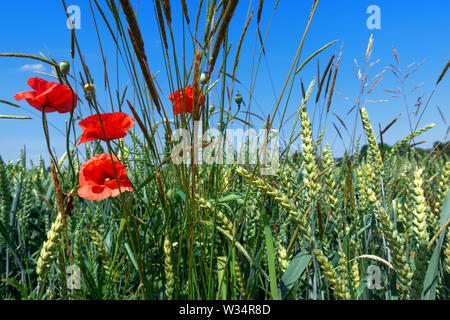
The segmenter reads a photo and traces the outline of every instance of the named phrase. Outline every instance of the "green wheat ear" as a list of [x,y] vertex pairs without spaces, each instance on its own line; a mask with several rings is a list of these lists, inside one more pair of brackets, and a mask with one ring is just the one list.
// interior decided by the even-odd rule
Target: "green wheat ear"
[[417,245],[417,256],[415,262],[415,269],[412,284],[413,293],[412,296],[413,299],[420,299],[423,287],[423,281],[425,277],[427,262],[428,264],[428,251],[427,247],[429,240],[429,235],[427,229],[427,216],[430,211],[427,205],[423,192],[423,184],[422,175],[423,169],[417,168],[414,173],[413,188],[414,205],[413,212],[413,229],[415,238]]
[[450,227],[447,232],[447,241],[446,246],[444,252],[445,259],[444,260],[444,269],[447,274],[450,275]]
[[57,251],[59,246],[61,233],[63,229],[63,223],[61,214],[59,214],[53,223],[50,229],[47,234],[47,239],[44,243],[43,248],[42,248],[38,259],[36,271],[40,279],[43,280],[45,279],[48,273],[52,262],[56,259]]
[[163,248],[164,246],[165,268],[166,283],[165,288],[166,292],[166,296],[168,300],[172,300],[173,299],[174,289],[174,281],[175,281],[174,277],[172,261],[171,255],[172,249],[172,244],[168,238],[167,236],[164,241]]

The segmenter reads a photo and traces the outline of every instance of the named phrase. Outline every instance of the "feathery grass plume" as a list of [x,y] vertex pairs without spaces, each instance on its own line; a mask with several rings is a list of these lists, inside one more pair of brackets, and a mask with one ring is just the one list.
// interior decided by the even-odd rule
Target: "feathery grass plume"
[[239,264],[237,260],[235,260],[234,267],[236,278],[239,288],[239,290],[241,294],[243,299],[245,299],[247,298],[247,294],[245,289],[245,285],[241,270],[239,266]]
[[167,36],[162,12],[160,0],[156,0],[155,3],[156,10],[158,19],[158,22],[160,26],[160,30],[164,45],[165,49],[168,50],[168,47]]
[[172,23],[171,14],[171,9],[169,0],[161,0],[162,5],[166,19],[167,22],[169,26],[169,29],[171,26],[171,21]]
[[435,125],[436,124],[431,124],[429,125],[424,127],[410,134],[395,144],[394,146],[389,152],[386,158],[387,159],[391,157],[403,146],[409,141],[422,133],[434,127]]
[[[143,40],[137,20],[130,2],[129,0],[120,0],[121,5],[127,20],[130,30],[132,30],[133,34],[133,36],[137,44],[139,44],[138,48],[141,50],[143,49]],[[143,52],[139,52],[139,54],[143,54]]]
[[129,35],[140,66],[141,68],[144,79],[148,87],[150,95],[158,112],[162,117],[161,112],[160,99],[148,67],[147,58],[145,54],[144,44],[140,30],[132,7],[129,0],[120,0],[121,5],[128,23],[129,27]]
[[185,0],[181,0],[182,7],[183,13],[185,17],[186,21],[188,25],[190,24],[190,20],[189,18],[187,5]]
[[427,247],[429,240],[429,235],[427,229],[427,214],[429,211],[423,192],[422,168],[416,168],[414,173],[413,188],[414,205],[413,210],[413,230],[417,245],[417,256],[415,262],[415,270],[413,278],[412,287],[413,291],[412,296],[413,299],[420,299],[423,287],[423,281],[425,277],[428,253]]
[[260,22],[263,6],[263,4],[264,0],[259,0],[258,8],[257,17],[257,24],[261,23]]
[[210,65],[208,73],[208,77],[209,79],[213,70],[222,44],[225,38],[226,33],[228,29],[229,24],[236,8],[239,0],[229,0],[224,10],[222,22],[219,28],[217,35],[212,52],[211,56]]
[[[212,38],[216,30],[218,22],[223,18],[223,10],[220,15],[219,19],[215,25],[214,19],[215,21],[216,7],[216,1],[218,0],[212,0],[210,4],[209,8],[207,12],[206,21],[205,33],[204,42],[206,45],[211,39],[210,47],[212,47]],[[200,12],[198,12],[197,18],[197,22],[198,20]],[[202,0],[201,3],[202,5]]]
[[350,293],[343,290],[342,286],[338,280],[336,273],[335,273],[331,264],[328,259],[324,254],[322,250],[316,248],[313,251],[316,258],[324,274],[326,279],[331,286],[338,299],[346,300],[350,300]]
[[372,52],[373,38],[373,34],[371,34],[368,45],[366,52],[365,58],[366,62],[369,58]]
[[438,80],[437,80],[435,85],[437,86],[441,81],[444,76],[450,67],[450,60],[448,60],[448,61],[440,75],[439,74]]
[[193,98],[192,113],[192,117],[194,121],[198,121],[200,117],[201,113],[199,110],[200,84],[199,82],[200,72],[199,70],[201,61],[201,53],[198,49],[195,53],[194,63],[193,82]]
[[55,260],[60,242],[60,237],[64,227],[63,222],[62,215],[59,213],[47,234],[47,239],[44,243],[43,247],[38,258],[36,271],[39,277],[40,281],[44,280],[48,273],[51,266],[51,263]]
[[[330,89],[327,105],[326,112],[328,115],[330,108],[331,104],[333,95],[334,95],[334,89],[336,81],[337,75],[339,68],[341,58],[342,54],[342,45],[341,47],[340,53],[339,55],[336,63],[333,77]],[[325,95],[328,91],[329,80],[327,80],[327,86],[325,91]],[[328,74],[331,75],[331,72]]]
[[368,198],[373,203],[376,208],[376,215],[381,223],[382,231],[386,238],[389,244],[389,248],[391,249],[392,257],[392,263],[395,270],[396,270],[399,284],[404,299],[408,297],[411,283],[411,279],[413,275],[408,263],[407,264],[406,247],[406,242],[399,236],[398,231],[394,229],[394,225],[385,209],[381,205],[379,200],[377,200],[375,193],[371,188],[368,188]]
[[172,300],[173,299],[174,287],[174,277],[172,261],[171,256],[172,245],[170,241],[166,235],[164,242],[165,265],[165,269],[166,283],[165,287],[166,292],[166,296],[168,300]]
[[238,45],[236,53],[233,67],[232,71],[232,75],[235,76],[235,75],[239,61],[239,58],[242,45],[249,25],[253,16],[253,9],[250,15],[247,20]]
[[328,73],[331,69],[333,61],[334,63],[335,54],[333,54],[330,59],[327,65],[320,81],[318,85],[318,88],[316,96],[315,103],[318,103],[320,96],[322,92],[324,82],[327,78]]

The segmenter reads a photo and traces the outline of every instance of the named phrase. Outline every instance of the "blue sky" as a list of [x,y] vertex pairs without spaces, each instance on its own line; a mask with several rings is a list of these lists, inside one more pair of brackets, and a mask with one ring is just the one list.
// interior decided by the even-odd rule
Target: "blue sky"
[[[305,42],[301,60],[305,59],[313,52],[332,40],[339,41],[318,57],[322,73],[332,53],[337,53],[342,44],[343,51],[335,90],[340,94],[334,96],[330,112],[339,115],[348,125],[351,131],[354,116],[346,118],[347,111],[354,105],[343,97],[357,98],[360,84],[353,74],[354,60],[363,61],[369,37],[373,32],[374,40],[372,60],[381,60],[370,72],[372,77],[395,61],[391,48],[395,47],[399,54],[401,67],[426,60],[419,70],[406,81],[407,91],[422,83],[421,87],[407,96],[410,109],[414,111],[414,104],[419,96],[428,97],[440,73],[450,57],[450,2],[442,0],[431,3],[423,1],[340,0],[321,0]],[[41,52],[58,60],[70,60],[70,33],[66,26],[66,17],[60,0],[9,2],[3,3],[0,13],[0,52],[27,53],[37,55]],[[290,68],[308,18],[312,1],[300,0],[281,0],[276,10],[268,35],[266,46],[266,59],[261,61],[261,69],[256,82],[253,110],[265,116],[271,112],[275,103],[275,95],[279,95]],[[20,110],[0,103],[0,114],[31,116],[33,120],[10,120],[0,119],[0,155],[5,160],[16,160],[25,144],[28,156],[35,160],[42,154],[46,157],[46,147],[39,113],[22,101]],[[368,104],[367,109],[373,125],[384,127],[400,113],[402,118],[384,135],[385,142],[392,143],[406,136],[410,132],[403,99],[393,99],[384,89],[395,89],[398,85],[390,73],[386,71],[386,76],[371,96],[371,100],[390,100]],[[67,5],[75,4],[81,8],[81,29],[76,32],[88,65],[97,85],[100,103],[104,91],[103,70],[100,53],[88,0],[66,0]],[[161,85],[163,101],[167,110],[171,108],[167,97],[170,93],[167,85],[163,61],[152,1],[140,1],[138,18],[142,29],[151,71],[161,71],[158,81]],[[12,58],[0,58],[0,99],[12,101],[15,93],[29,89],[26,84],[28,78],[36,75],[34,71],[50,72],[49,68],[32,60]],[[249,29],[241,54],[237,77],[248,87],[255,37],[255,26],[258,1],[249,2],[241,0],[230,29],[230,38],[236,47],[249,9],[255,9],[255,17]],[[444,137],[448,126],[441,120],[436,104],[448,118],[450,98],[450,76],[447,75],[439,86],[420,125],[435,123],[436,127],[417,139],[430,141],[427,145]],[[329,115],[326,138],[333,146],[334,154],[340,156],[348,145],[341,144],[332,125],[333,121],[343,131],[336,117]],[[110,69],[114,73],[115,50],[96,10],[95,12]],[[366,12],[368,5],[378,5],[381,10],[381,30],[369,30],[365,23],[369,16]],[[60,157],[65,151],[65,137],[51,126],[52,145]],[[265,0],[260,29],[264,34],[273,9],[275,0]],[[306,86],[316,74],[317,64],[315,60],[299,74]],[[49,114],[49,123],[63,131],[69,115]],[[298,107],[301,97],[297,79],[287,113],[293,113]],[[174,29],[178,31],[181,12],[178,1],[171,1]],[[193,22],[198,1],[188,0],[188,8]],[[283,126],[284,135],[289,136],[293,126]],[[235,86],[247,101],[245,87]],[[121,72],[121,90],[125,84],[126,73]],[[315,103],[309,103],[308,110],[312,116]],[[89,115],[86,106],[79,105],[83,114]],[[363,134],[361,145],[366,142]],[[110,110],[106,102],[105,109]]]

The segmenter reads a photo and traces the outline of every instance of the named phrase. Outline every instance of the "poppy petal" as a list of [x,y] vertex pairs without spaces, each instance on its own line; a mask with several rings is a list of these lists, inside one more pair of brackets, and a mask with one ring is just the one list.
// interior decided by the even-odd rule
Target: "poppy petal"
[[78,190],[78,194],[79,196],[88,200],[96,201],[100,201],[105,199],[109,197],[111,193],[109,189],[103,186],[83,186],[85,187],[80,187]]
[[[78,193],[80,197],[90,200],[99,201],[111,197],[116,197],[122,192],[128,191],[133,192],[131,185],[126,173],[126,167],[113,155],[111,159],[110,154],[103,154],[97,155],[90,159],[81,167],[79,175],[79,183],[80,187]],[[120,181],[120,191],[117,181]],[[117,174],[118,180],[116,178],[116,172]]]
[[50,82],[45,80],[38,77],[32,77],[34,78],[29,78],[27,82],[28,85],[37,92],[37,95],[46,91],[55,84],[54,82]]
[[20,92],[14,95],[14,97],[16,101],[20,101],[24,99],[34,99],[36,96],[36,92],[34,91],[23,91],[25,92]]
[[112,140],[125,137],[127,134],[127,130],[134,126],[135,122],[131,116],[121,112],[117,112],[113,113],[108,113],[100,114],[100,120],[98,115],[93,115],[86,118],[79,122],[79,126],[84,130],[78,145],[89,141],[98,140]]
[[68,86],[59,83],[47,81],[37,77],[35,77],[28,79],[28,85],[36,91],[26,91],[18,93],[14,96],[17,101],[24,99],[33,107],[42,112],[44,105],[45,107],[45,112],[52,112],[56,111],[60,113],[64,113],[72,111],[76,107],[77,101],[77,97]]
[[[173,105],[173,109],[174,115],[176,115],[182,112],[186,112],[191,113],[193,106],[193,87],[187,87],[176,91],[169,95],[169,99],[170,99]],[[203,104],[205,99],[204,95],[200,92],[198,103],[199,105]]]

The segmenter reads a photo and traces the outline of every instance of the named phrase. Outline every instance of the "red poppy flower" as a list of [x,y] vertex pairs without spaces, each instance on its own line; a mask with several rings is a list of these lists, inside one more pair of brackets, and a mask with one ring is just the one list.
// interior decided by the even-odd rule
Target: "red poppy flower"
[[127,135],[126,131],[133,127],[135,123],[134,119],[128,115],[119,111],[114,113],[108,113],[100,114],[101,124],[99,118],[97,114],[90,116],[79,122],[79,126],[83,129],[83,132],[80,140],[78,144],[79,145],[86,142],[96,140],[101,140],[106,141],[104,133],[102,129],[101,122],[104,128],[107,140],[112,140],[125,137]]
[[[174,92],[168,97],[172,101],[174,116],[182,112],[186,112],[191,113],[193,105],[193,87],[187,87]],[[203,104],[205,99],[201,91],[198,102],[199,106]]]
[[[131,185],[126,173],[126,168],[113,154],[114,168],[109,154],[100,154],[90,159],[81,167],[79,175],[79,183],[80,187],[77,192],[79,196],[88,200],[100,201],[110,197],[117,197],[121,192],[128,191],[133,192]],[[120,192],[114,169],[115,167],[120,186]]]
[[45,107],[45,112],[51,112],[66,113],[72,111],[72,109],[76,107],[77,103],[77,97],[75,93],[72,94],[72,90],[67,86],[59,83],[49,82],[37,77],[29,78],[27,84],[36,91],[26,91],[18,93],[13,97],[18,101],[24,99],[33,107],[40,111]]

